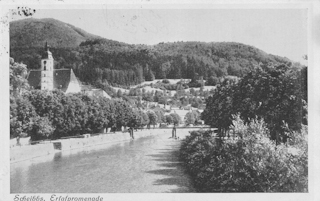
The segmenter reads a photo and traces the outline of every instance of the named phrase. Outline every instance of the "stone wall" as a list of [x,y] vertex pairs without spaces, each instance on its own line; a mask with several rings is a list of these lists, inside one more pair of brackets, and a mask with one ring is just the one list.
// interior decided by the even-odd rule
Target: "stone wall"
[[[116,133],[93,135],[87,138],[75,138],[63,139],[48,141],[44,141],[38,144],[32,145],[26,144],[19,146],[13,145],[15,146],[10,146],[10,162],[16,162],[30,159],[47,155],[66,150],[78,149],[97,145],[106,144],[112,144],[123,141],[130,141],[130,136],[128,132],[116,132]],[[152,135],[155,135],[172,131],[169,129],[151,129],[149,130],[142,130],[134,131],[134,138],[140,138]],[[61,147],[61,149],[55,149],[54,143],[60,145],[56,147]],[[16,144],[16,139],[12,139],[12,144]]]

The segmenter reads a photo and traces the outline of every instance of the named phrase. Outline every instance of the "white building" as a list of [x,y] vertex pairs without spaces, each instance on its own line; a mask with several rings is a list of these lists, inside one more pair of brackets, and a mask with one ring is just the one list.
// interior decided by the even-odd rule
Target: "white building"
[[41,63],[41,69],[35,70],[30,70],[29,74],[27,79],[29,83],[29,85],[35,89],[48,90],[59,89],[66,93],[76,93],[81,92],[81,87],[80,83],[74,73],[72,69],[66,69],[68,68],[60,69],[54,69],[54,59],[51,52],[50,52],[46,43],[44,52],[42,56]]

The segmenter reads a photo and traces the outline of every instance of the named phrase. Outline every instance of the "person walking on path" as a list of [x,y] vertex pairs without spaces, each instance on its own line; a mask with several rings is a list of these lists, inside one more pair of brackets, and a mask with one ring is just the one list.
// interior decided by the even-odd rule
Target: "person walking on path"
[[175,124],[172,130],[172,138],[176,138],[174,139],[178,138],[176,136],[176,129]]
[[134,130],[132,126],[131,128],[131,134],[133,140],[134,138]]
[[131,138],[134,139],[133,127],[130,127],[128,130]]

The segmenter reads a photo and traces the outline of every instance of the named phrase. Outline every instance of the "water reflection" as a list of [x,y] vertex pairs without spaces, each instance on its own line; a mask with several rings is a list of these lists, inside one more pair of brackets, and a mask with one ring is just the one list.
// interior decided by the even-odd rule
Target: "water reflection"
[[59,153],[55,153],[53,159],[53,161],[56,161],[61,160],[62,156],[62,152],[57,152]]
[[[186,186],[182,184],[186,181],[177,161],[177,157],[170,154],[171,148],[178,145],[179,141],[168,140],[167,136],[154,135],[112,145],[102,145],[76,150],[58,152],[53,155],[38,158],[28,161],[20,162],[11,164],[11,193],[94,193],[149,192],[172,192],[176,189],[183,189],[183,192],[189,191]],[[158,161],[159,158],[166,161]],[[171,185],[167,184],[171,181]],[[162,183],[164,185],[158,186]]]

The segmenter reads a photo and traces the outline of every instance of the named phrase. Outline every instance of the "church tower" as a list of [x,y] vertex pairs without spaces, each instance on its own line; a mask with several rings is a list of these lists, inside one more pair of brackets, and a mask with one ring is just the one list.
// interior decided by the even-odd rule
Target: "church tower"
[[41,60],[41,90],[53,90],[53,76],[54,68],[53,70],[54,64],[54,60],[52,56],[52,54],[49,50],[47,43],[47,41],[45,45],[45,50]]

